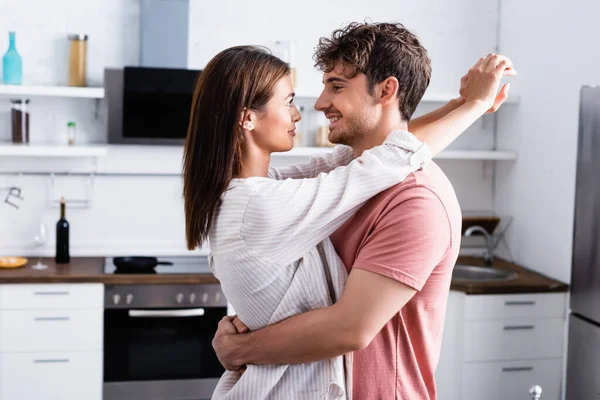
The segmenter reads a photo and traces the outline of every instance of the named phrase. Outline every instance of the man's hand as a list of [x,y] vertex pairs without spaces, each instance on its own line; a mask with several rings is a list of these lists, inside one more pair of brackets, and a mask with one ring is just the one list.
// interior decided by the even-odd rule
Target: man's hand
[[226,370],[243,372],[246,366],[236,365],[233,359],[233,352],[231,346],[228,346],[227,339],[234,335],[248,332],[248,328],[235,315],[234,317],[226,316],[219,322],[217,331],[212,341],[212,345],[220,362]]
[[[491,106],[485,113],[492,113],[498,110],[507,98],[510,86],[510,84],[505,84],[496,96],[496,92],[501,78],[505,76],[513,76],[518,73],[513,68],[513,64],[507,57],[490,53],[486,58],[481,58],[468,72],[461,80],[460,92],[460,98],[456,101],[464,101],[476,99],[479,96],[483,96],[483,91],[474,92],[478,89],[495,88],[493,93],[495,97]],[[488,102],[490,98],[489,90],[487,94]],[[489,81],[492,77],[492,73],[494,81]],[[486,76],[487,73],[487,81],[484,80]]]

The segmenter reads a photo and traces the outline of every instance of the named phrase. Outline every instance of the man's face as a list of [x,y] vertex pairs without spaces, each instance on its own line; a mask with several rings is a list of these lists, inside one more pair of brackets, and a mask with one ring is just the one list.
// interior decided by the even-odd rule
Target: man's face
[[381,116],[381,111],[377,106],[375,99],[369,94],[366,75],[361,73],[351,79],[346,78],[342,64],[338,64],[331,72],[324,74],[323,78],[324,88],[315,105],[315,109],[324,113],[330,123],[329,141],[336,144],[343,144],[351,146],[358,144],[365,137],[375,130]]

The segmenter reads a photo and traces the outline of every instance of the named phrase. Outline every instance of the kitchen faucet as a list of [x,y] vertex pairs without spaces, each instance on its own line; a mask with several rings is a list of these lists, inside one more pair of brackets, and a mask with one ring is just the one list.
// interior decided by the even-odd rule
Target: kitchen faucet
[[486,247],[486,251],[483,256],[484,262],[486,266],[491,267],[492,265],[494,246],[493,240],[490,234],[482,227],[478,225],[474,225],[465,230],[464,236],[467,237],[471,236],[475,232],[479,232],[483,234],[485,239]]

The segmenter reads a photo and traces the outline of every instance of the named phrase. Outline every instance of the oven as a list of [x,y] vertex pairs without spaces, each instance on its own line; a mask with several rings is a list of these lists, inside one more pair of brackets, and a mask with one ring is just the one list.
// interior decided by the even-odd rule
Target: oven
[[103,400],[190,400],[210,399],[218,380],[224,371],[212,347],[212,342],[218,323],[227,313],[227,302],[218,284],[139,284],[133,285],[105,285],[104,337],[104,373]]

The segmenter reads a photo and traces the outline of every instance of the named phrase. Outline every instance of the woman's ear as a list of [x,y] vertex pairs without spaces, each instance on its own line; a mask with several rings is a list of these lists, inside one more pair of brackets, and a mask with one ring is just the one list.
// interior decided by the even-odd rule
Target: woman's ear
[[256,116],[255,112],[251,110],[245,109],[244,109],[241,114],[240,120],[239,124],[244,130],[251,131],[253,130],[255,126]]

